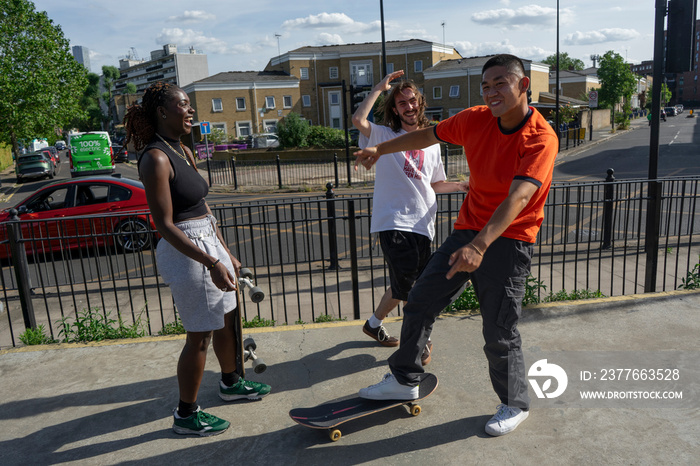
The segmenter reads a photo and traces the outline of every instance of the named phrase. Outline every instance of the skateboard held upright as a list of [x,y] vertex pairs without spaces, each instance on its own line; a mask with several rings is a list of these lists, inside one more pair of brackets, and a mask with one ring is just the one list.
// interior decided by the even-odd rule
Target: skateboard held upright
[[249,338],[243,339],[242,288],[249,288],[248,294],[251,300],[255,303],[261,302],[265,296],[261,288],[257,287],[253,281],[253,275],[249,268],[241,268],[237,282],[237,307],[233,312],[238,313],[234,317],[236,338],[238,347],[237,358],[238,374],[245,379],[245,362],[252,359],[252,366],[255,373],[261,373],[265,371],[267,366],[262,359],[257,356],[256,351],[257,347],[253,338]]

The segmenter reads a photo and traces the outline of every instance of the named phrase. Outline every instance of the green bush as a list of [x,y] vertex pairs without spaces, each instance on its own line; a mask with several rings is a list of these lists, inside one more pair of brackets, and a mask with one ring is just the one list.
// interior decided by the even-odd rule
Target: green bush
[[175,322],[165,324],[163,328],[158,332],[158,335],[174,335],[183,334],[187,331],[185,330],[181,320],[178,317]]
[[275,321],[267,319],[261,318],[259,316],[255,316],[251,321],[243,320],[243,328],[271,327],[275,325]]
[[307,139],[310,132],[310,127],[307,121],[303,120],[298,114],[292,112],[283,119],[278,122],[277,129],[277,133],[280,144],[283,148],[300,148],[308,146]]
[[119,316],[118,320],[109,318],[109,312],[104,316],[99,312],[99,308],[85,310],[77,314],[73,323],[69,322],[67,317],[64,317],[57,322],[60,326],[59,336],[63,336],[65,342],[79,342],[100,341],[110,339],[135,338],[146,336],[146,331],[141,320],[140,314],[133,324],[127,326]]
[[26,345],[39,345],[55,343],[58,341],[45,334],[45,328],[43,324],[42,324],[35,328],[30,328],[26,329],[23,333],[19,335],[19,338],[22,343]]
[[322,126],[312,126],[307,137],[307,145],[311,147],[322,148],[345,148],[345,134],[343,130]]

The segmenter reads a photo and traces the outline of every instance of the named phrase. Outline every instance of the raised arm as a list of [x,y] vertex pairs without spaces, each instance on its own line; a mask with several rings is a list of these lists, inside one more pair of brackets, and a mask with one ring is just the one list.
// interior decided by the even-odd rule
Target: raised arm
[[404,74],[403,69],[395,72],[388,74],[382,81],[378,83],[366,97],[352,116],[352,123],[365,137],[369,138],[371,134],[371,127],[367,118],[374,104],[381,93],[387,91],[391,90],[390,82],[398,78]]

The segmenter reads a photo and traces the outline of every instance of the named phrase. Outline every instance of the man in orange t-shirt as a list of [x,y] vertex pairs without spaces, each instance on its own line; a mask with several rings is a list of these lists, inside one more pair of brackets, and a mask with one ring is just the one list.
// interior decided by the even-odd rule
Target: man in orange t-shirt
[[558,139],[551,127],[539,113],[528,106],[527,91],[530,83],[521,60],[513,55],[492,56],[483,67],[481,84],[485,105],[467,109],[433,127],[422,129],[356,152],[357,163],[370,168],[382,154],[422,148],[440,141],[463,145],[470,170],[469,189],[451,234],[429,261],[410,293],[405,307],[399,348],[389,359],[391,372],[379,383],[360,390],[360,397],[372,399],[414,399],[418,397],[418,385],[423,371],[419,356],[430,335],[435,319],[468,280],[472,280],[481,308],[486,353],[492,385],[501,402],[496,413],[486,424],[486,433],[496,436],[510,433],[528,416],[530,402],[519,333],[517,327],[535,240],[543,219],[544,205],[551,183],[554,162],[558,149]]

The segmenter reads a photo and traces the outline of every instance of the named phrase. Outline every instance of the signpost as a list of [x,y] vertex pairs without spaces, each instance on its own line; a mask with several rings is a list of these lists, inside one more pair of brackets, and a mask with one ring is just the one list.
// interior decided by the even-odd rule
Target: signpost
[[589,93],[589,123],[590,128],[589,133],[589,141],[592,141],[593,127],[593,108],[598,108],[598,94],[597,90],[591,90]]
[[207,159],[207,164],[208,178],[209,184],[211,187],[212,182],[210,164],[210,154],[208,144],[208,135],[211,134],[211,127],[210,122],[206,121],[202,121],[200,124],[200,132],[204,137],[205,147],[205,151]]

